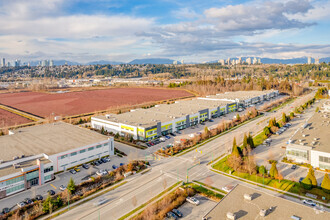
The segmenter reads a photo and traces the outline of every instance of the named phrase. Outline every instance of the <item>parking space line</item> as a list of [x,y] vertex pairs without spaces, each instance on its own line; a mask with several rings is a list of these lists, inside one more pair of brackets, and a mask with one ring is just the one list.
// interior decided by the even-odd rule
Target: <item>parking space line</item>
[[55,189],[57,189],[53,184],[49,184]]

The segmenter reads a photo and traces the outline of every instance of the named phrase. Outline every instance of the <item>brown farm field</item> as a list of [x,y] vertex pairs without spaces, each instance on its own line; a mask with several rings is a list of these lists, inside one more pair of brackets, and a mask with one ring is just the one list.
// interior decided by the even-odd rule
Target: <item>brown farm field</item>
[[33,121],[13,113],[7,111],[0,108],[0,128],[11,126],[28,123]]
[[142,88],[112,88],[114,89],[95,90],[75,92],[59,93],[54,94],[33,92],[8,93],[0,94],[0,103],[38,116],[47,117],[54,113],[54,115],[70,116],[115,108],[122,106],[135,105],[155,101],[159,101],[184,97],[192,96],[192,94],[184,90],[164,89]]

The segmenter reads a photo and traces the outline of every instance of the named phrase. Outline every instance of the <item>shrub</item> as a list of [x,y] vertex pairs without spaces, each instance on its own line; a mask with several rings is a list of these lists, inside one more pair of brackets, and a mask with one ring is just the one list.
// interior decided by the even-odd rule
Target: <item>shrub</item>
[[306,177],[303,181],[302,179],[301,185],[302,187],[308,190],[312,189],[312,183],[310,179]]
[[272,166],[270,170],[270,173],[269,173],[272,178],[276,177],[278,175],[278,171],[276,165],[276,163],[272,163]]
[[259,167],[258,171],[259,173],[264,175],[264,173],[265,175],[267,171],[265,167],[265,165],[264,167],[263,165]]

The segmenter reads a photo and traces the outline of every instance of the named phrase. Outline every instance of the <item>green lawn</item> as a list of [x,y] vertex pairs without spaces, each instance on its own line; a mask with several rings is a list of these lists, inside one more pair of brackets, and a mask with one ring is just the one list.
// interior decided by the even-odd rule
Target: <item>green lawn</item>
[[263,131],[254,137],[253,138],[254,145],[257,146],[263,143],[263,142],[266,138],[264,137],[266,137],[264,131]]
[[269,112],[271,112],[279,109],[287,104],[289,104],[293,102],[295,102],[293,101],[297,98],[290,98],[283,103],[275,107],[268,111]]
[[190,184],[185,185],[190,187],[192,188],[199,193],[201,193],[201,194],[206,196],[212,199],[219,200],[221,200],[224,196],[212,190],[210,190],[204,187],[200,184],[200,185],[192,183],[188,183]]

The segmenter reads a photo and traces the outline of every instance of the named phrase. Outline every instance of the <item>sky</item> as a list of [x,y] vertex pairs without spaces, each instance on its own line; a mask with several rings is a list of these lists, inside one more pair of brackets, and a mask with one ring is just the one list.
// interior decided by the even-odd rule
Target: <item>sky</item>
[[0,57],[4,57],[8,60],[19,59],[23,61],[31,61],[49,59],[57,60],[61,59],[83,63],[100,60],[128,62],[134,59],[149,58],[166,58],[196,62],[201,62],[232,57],[243,57],[252,56],[274,58],[293,58],[305,56],[320,58],[330,56],[330,0],[234,0],[105,0],[0,0]]

